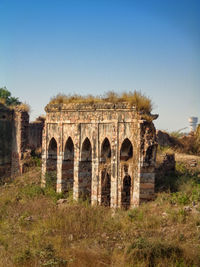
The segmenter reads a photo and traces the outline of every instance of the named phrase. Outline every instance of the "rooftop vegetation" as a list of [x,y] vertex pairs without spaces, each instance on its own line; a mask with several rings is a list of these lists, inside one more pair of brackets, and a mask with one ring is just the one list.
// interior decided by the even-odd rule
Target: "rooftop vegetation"
[[25,111],[29,112],[30,110],[30,109],[29,105],[20,101],[19,101],[18,97],[14,97],[12,96],[10,91],[8,91],[6,87],[2,87],[1,89],[0,87],[0,104],[2,104],[7,107],[11,109],[12,109],[20,111]]
[[119,94],[111,91],[109,92],[108,92],[102,96],[97,96],[89,95],[85,96],[77,95],[78,94],[71,95],[59,94],[51,99],[49,103],[50,104],[57,104],[82,103],[86,103],[91,104],[108,102],[113,103],[125,102],[129,104],[131,106],[135,106],[137,111],[141,111],[146,113],[150,113],[152,111],[153,105],[151,99],[140,92],[138,91],[130,92],[126,92]]

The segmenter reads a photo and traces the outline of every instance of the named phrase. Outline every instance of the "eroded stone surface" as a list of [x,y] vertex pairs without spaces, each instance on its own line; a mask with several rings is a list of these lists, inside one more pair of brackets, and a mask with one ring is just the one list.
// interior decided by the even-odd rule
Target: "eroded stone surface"
[[65,191],[72,191],[74,199],[82,197],[93,204],[127,208],[139,205],[141,202],[153,199],[154,195],[155,169],[156,151],[157,145],[155,128],[153,123],[141,119],[141,115],[135,111],[135,107],[131,107],[124,103],[115,104],[109,103],[87,104],[74,104],[50,105],[45,106],[47,115],[43,132],[42,159],[42,185],[45,187],[47,174],[56,174],[56,189],[58,192]]

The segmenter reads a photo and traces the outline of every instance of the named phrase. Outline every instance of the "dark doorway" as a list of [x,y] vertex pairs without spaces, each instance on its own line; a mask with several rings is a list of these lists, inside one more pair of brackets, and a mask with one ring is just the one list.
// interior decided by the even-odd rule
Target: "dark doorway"
[[73,191],[74,173],[74,145],[72,140],[71,137],[69,137],[65,145],[64,156],[62,167],[62,191],[64,192],[68,192]]
[[81,160],[79,163],[79,197],[85,200],[87,199],[90,203],[91,201],[91,194],[92,176],[92,149],[91,144],[88,138],[86,138],[83,143],[82,145],[81,154]]
[[131,177],[128,175],[126,175],[123,180],[123,184],[121,196],[121,200],[122,206],[124,209],[128,209],[130,206],[130,201],[131,185]]
[[56,138],[52,138],[49,143],[47,159],[47,168],[46,181],[46,185],[54,188],[54,190],[56,190],[57,174],[57,143],[55,139]]
[[102,144],[101,149],[100,170],[101,168],[101,204],[105,206],[110,206],[110,194],[111,188],[111,147],[108,138],[105,138]]

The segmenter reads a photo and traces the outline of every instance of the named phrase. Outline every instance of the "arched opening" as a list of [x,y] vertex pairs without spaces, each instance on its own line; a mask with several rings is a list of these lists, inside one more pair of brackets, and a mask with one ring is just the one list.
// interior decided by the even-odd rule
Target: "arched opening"
[[47,162],[47,170],[46,181],[46,185],[54,188],[54,190],[56,190],[57,174],[57,143],[55,139],[56,138],[52,138],[49,143],[48,149]]
[[151,163],[155,162],[156,158],[156,145],[152,145],[148,147],[145,154],[145,163],[151,164]]
[[72,140],[71,137],[69,137],[65,145],[63,162],[62,167],[62,191],[65,192],[73,191],[74,173],[74,145]]
[[88,199],[89,202],[91,202],[91,194],[92,176],[92,149],[91,144],[88,138],[86,138],[83,143],[82,145],[81,154],[81,160],[79,163],[79,197],[80,197],[84,200]]
[[121,195],[121,202],[122,206],[124,209],[128,209],[130,206],[130,202],[131,186],[131,177],[128,175],[126,175],[123,180],[123,183]]
[[127,137],[123,142],[121,146],[120,153],[120,157],[121,173],[121,177],[122,181],[121,186],[121,206],[126,209],[127,209],[130,207],[131,199],[131,178],[130,174],[131,170],[133,153],[133,147],[129,139]]
[[123,161],[127,161],[132,158],[133,154],[133,148],[131,143],[129,139],[127,137],[123,142],[121,147],[120,154],[120,160]]
[[105,138],[102,144],[101,149],[101,158],[100,162],[101,176],[101,204],[105,206],[110,206],[110,200],[111,182],[111,148],[109,140],[106,138]]

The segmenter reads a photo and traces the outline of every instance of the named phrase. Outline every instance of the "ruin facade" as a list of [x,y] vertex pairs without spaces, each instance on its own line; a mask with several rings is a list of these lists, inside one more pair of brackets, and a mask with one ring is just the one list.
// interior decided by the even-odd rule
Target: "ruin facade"
[[151,120],[155,119],[149,113],[150,121],[145,120],[141,114],[135,110],[137,109],[125,103],[112,104],[114,103],[102,103],[89,104],[81,103],[57,104],[48,104],[45,109],[46,111],[46,119],[43,131],[42,158],[42,187],[48,183],[50,178],[53,186],[57,192],[73,192],[73,197],[76,201],[80,198],[88,200],[93,205],[102,205],[109,206],[114,208],[121,207],[127,208],[137,206],[143,202],[154,198],[156,148],[157,148],[155,127]]
[[33,123],[29,123],[29,115],[27,111],[21,110],[16,105],[15,109],[11,109],[3,104],[0,104],[0,179],[3,177],[15,177],[23,173],[28,162],[31,156],[31,152],[37,149],[41,149],[42,143],[42,132],[44,124],[44,120],[38,120]]

